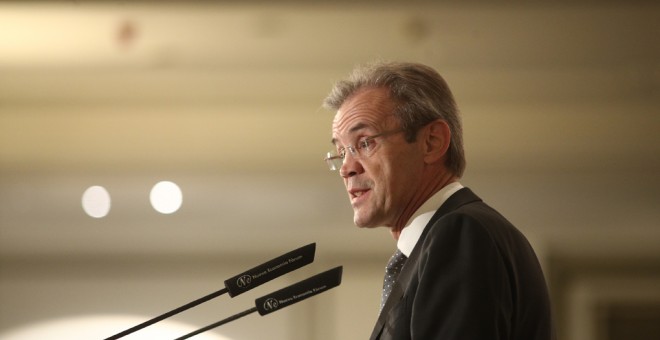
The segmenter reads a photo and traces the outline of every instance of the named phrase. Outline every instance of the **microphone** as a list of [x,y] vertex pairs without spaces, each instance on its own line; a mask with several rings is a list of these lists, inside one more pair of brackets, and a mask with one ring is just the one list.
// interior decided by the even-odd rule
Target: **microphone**
[[225,288],[219,290],[142,323],[105,339],[106,340],[116,340],[158,322],[226,293],[232,298],[276,278],[313,262],[316,248],[316,243],[311,243],[270,260],[264,263],[239,274],[224,281]]
[[255,300],[255,307],[236,314],[227,318],[177,338],[174,340],[183,340],[220,326],[255,312],[256,310],[262,316],[269,314],[340,285],[342,276],[343,269],[342,265],[334,268],[264,296]]

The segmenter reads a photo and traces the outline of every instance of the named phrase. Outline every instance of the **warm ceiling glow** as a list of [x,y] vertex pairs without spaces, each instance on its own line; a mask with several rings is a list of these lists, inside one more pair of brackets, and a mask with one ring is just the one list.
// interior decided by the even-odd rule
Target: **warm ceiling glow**
[[[7,340],[61,339],[75,340],[104,339],[145,321],[146,317],[123,315],[99,315],[97,316],[90,316],[56,319],[26,326],[0,335],[0,339]],[[169,320],[164,320],[127,336],[130,340],[147,339],[173,339],[189,333],[201,327],[193,326]],[[194,340],[230,340],[232,339],[215,334],[216,331],[210,331],[195,336]]]
[[108,192],[104,187],[98,186],[91,186],[83,193],[82,200],[82,206],[85,212],[90,216],[96,218],[103,218],[109,213],[111,205],[111,200],[110,196]]
[[180,207],[182,203],[182,193],[179,187],[175,183],[168,181],[161,181],[152,188],[150,195],[150,201],[154,209],[159,212],[165,214],[169,214],[177,211]]

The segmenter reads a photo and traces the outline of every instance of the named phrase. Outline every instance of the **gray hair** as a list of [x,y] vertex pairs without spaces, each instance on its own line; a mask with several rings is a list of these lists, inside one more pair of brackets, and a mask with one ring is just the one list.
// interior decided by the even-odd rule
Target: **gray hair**
[[337,82],[323,104],[326,109],[337,111],[344,102],[363,88],[376,88],[383,87],[389,89],[390,95],[397,105],[393,113],[395,117],[399,120],[408,142],[414,142],[419,130],[430,122],[440,119],[447,123],[451,132],[451,137],[446,166],[456,176],[461,177],[465,169],[466,164],[463,146],[462,133],[462,126],[458,108],[449,87],[445,81],[433,68],[417,63],[380,62],[372,64],[359,66],[350,74],[348,79]]

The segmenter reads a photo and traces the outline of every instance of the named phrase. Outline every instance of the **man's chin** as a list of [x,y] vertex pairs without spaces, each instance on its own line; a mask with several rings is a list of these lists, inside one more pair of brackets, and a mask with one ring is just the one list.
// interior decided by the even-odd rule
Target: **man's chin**
[[379,226],[365,225],[361,225],[355,224],[358,228],[363,229],[370,229],[378,227]]
[[357,227],[362,228],[368,229],[371,228],[376,228],[382,225],[375,223],[371,221],[367,221],[354,217],[354,223]]

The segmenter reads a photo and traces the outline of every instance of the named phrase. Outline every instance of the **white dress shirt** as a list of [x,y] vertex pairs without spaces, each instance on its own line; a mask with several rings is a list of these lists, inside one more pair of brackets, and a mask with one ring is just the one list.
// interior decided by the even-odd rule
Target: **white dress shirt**
[[402,229],[397,244],[397,248],[404,254],[409,257],[412,251],[419,239],[423,231],[437,209],[452,195],[464,187],[458,182],[452,182],[444,187],[426,201],[413,215],[410,220],[411,222]]

